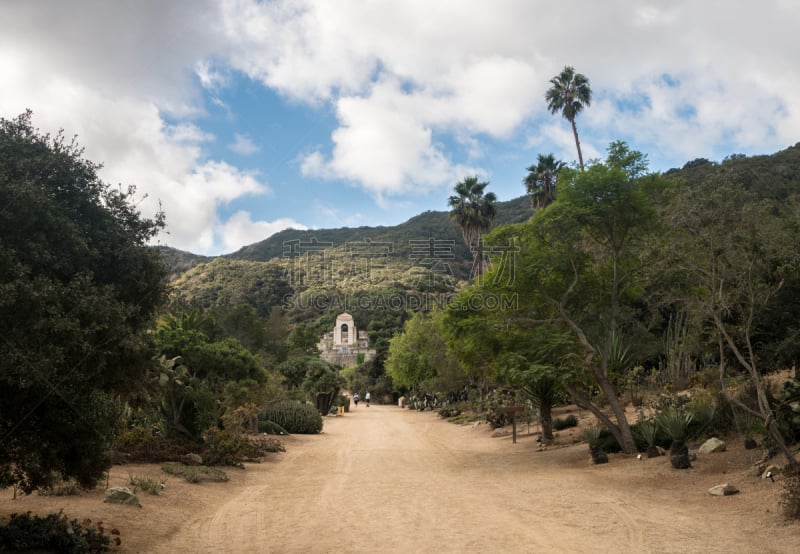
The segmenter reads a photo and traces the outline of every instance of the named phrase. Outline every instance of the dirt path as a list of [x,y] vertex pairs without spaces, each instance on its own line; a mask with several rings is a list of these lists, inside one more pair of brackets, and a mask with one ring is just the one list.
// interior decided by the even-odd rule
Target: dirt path
[[[720,483],[718,475],[702,480],[702,471],[673,472],[664,459],[642,461],[618,458],[605,466],[588,466],[585,445],[536,453],[533,440],[491,439],[485,427],[458,426],[446,423],[433,414],[413,412],[392,407],[361,407],[344,417],[327,419],[323,436],[291,438],[285,458],[278,464],[249,469],[244,491],[214,509],[213,515],[199,518],[160,551],[320,553],[327,552],[718,552],[800,552],[799,528],[772,524],[763,506],[754,514],[747,502],[747,489],[769,486],[757,479],[736,483],[744,492],[738,497],[721,498],[708,496],[707,487]],[[673,488],[683,476],[693,488],[684,491]]]
[[[250,464],[245,471],[230,470],[231,482],[199,485],[170,482],[162,496],[142,496],[143,509],[99,504],[97,496],[81,497],[66,510],[70,517],[101,517],[121,529],[126,552],[283,553],[373,552],[410,553],[519,552],[800,553],[800,525],[785,525],[776,514],[779,485],[748,474],[750,452],[737,450],[698,459],[692,470],[673,471],[664,457],[645,461],[614,454],[609,465],[590,466],[585,444],[538,452],[534,438],[521,436],[516,445],[509,438],[491,438],[486,426],[457,426],[430,414],[373,404],[338,418],[326,418],[322,435],[287,437],[287,451],[262,464]],[[725,482],[733,483],[743,492],[732,497],[711,497],[707,488]],[[116,480],[154,468],[122,466],[114,471]],[[29,497],[24,503],[68,503],[68,499]],[[8,501],[0,499],[0,511],[8,508]]]

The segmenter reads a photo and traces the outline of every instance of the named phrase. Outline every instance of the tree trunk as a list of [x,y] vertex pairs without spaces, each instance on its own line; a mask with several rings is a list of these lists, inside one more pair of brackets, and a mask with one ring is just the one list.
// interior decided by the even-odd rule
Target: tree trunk
[[553,438],[552,419],[552,404],[544,402],[539,405],[543,444],[552,442]]
[[578,154],[580,167],[583,172],[584,169],[584,164],[577,130],[574,118],[574,116],[570,121],[572,128]]
[[608,457],[606,452],[600,447],[590,447],[590,453],[591,457],[594,464],[599,464],[608,463]]
[[[565,389],[579,406],[583,407],[589,410],[614,437],[622,449],[626,453],[637,453],[637,448],[631,430],[624,415],[624,409],[622,409],[624,426],[619,423],[615,424],[612,420],[587,398],[583,395],[574,387],[569,385],[565,385]],[[612,403],[612,409],[615,403],[619,407],[619,401],[614,393],[612,402],[610,397],[608,402]],[[619,416],[615,409],[615,417]]]
[[624,406],[616,394],[616,389],[608,380],[604,375],[600,374],[597,377],[598,382],[610,405],[617,421],[617,425],[619,430],[619,438],[615,435],[624,453],[631,454],[636,453],[637,449],[627,417]]
[[670,461],[673,468],[678,469],[687,469],[691,467],[688,449],[687,445],[682,441],[674,440],[670,448]]

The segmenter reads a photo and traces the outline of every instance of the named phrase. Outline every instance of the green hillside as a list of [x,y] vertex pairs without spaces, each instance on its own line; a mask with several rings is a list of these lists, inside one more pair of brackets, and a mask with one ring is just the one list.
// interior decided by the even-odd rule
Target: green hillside
[[[281,306],[294,321],[306,321],[322,329],[331,324],[336,314],[346,310],[353,314],[359,327],[387,334],[401,325],[409,310],[441,302],[461,287],[469,276],[471,257],[459,230],[444,211],[427,211],[397,226],[327,229],[308,231],[286,230],[225,256],[209,258],[165,248],[161,249],[175,277],[171,308],[224,308],[243,303],[251,304],[263,318],[276,306]],[[733,155],[718,163],[701,159],[690,161],[684,167],[664,172],[669,179],[696,182],[714,174],[766,195],[781,198],[800,189],[800,148],[799,144],[772,155],[748,157]],[[494,226],[525,221],[532,213],[526,196],[499,204]]]
[[[329,245],[334,248],[354,243],[380,243],[390,246],[391,256],[408,260],[416,256],[421,245],[418,241],[428,241],[432,239],[437,242],[452,244],[452,251],[455,256],[454,271],[461,279],[468,276],[471,263],[471,255],[463,240],[460,230],[454,225],[445,211],[426,211],[397,226],[388,226],[306,230],[288,229],[275,234],[264,240],[244,247],[233,253],[226,255],[225,258],[255,261],[265,261],[290,255],[292,241],[297,241],[301,244],[311,244],[312,239],[321,245]],[[497,216],[494,222],[494,226],[525,221],[531,216],[530,201],[524,196],[513,200],[497,203]]]

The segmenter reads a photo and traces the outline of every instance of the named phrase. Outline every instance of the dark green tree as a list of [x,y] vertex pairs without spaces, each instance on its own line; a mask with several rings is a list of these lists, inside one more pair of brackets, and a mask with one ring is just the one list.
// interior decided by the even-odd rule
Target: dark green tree
[[539,154],[537,158],[537,164],[527,168],[528,174],[523,181],[526,188],[526,192],[530,198],[532,207],[534,210],[546,207],[554,201],[556,192],[557,179],[559,171],[566,166],[564,162],[555,159],[554,155],[551,153],[546,155]]
[[155,354],[148,332],[153,326],[155,310],[164,302],[167,274],[158,252],[146,245],[163,226],[163,215],[144,219],[136,209],[133,188],[123,189],[102,182],[97,173],[99,166],[83,158],[82,148],[60,135],[53,137],[39,133],[32,125],[30,112],[11,120],[0,120],[0,347],[0,486],[16,484],[27,492],[50,484],[53,475],[76,478],[81,484],[92,485],[111,464],[106,454],[114,429],[116,397],[140,392],[147,369],[153,369]]
[[477,176],[471,176],[464,179],[453,188],[456,195],[449,197],[448,204],[451,208],[450,218],[460,229],[466,243],[473,253],[474,258],[473,269],[473,275],[481,276],[485,268],[481,243],[481,236],[488,231],[496,214],[496,197],[494,193],[483,193],[489,183],[479,181]]
[[592,93],[589,80],[586,76],[575,72],[574,68],[570,66],[565,66],[561,73],[550,80],[551,86],[545,94],[549,111],[553,114],[559,113],[570,122],[572,129],[577,150],[581,169],[585,169],[575,119],[580,112],[591,104]]

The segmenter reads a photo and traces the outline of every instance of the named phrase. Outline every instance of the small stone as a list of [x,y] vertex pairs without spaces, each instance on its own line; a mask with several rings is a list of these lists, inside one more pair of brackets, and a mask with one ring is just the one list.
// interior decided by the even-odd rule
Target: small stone
[[708,489],[709,494],[716,496],[727,496],[737,494],[739,491],[739,489],[732,485],[726,483],[712,487]]

